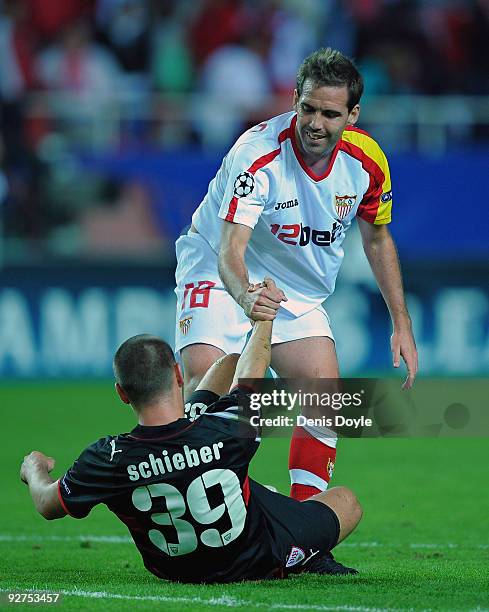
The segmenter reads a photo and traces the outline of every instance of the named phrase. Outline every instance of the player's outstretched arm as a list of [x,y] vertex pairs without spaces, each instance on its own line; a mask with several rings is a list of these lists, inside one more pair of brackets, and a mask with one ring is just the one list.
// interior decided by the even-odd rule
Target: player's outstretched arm
[[61,504],[58,497],[58,482],[53,480],[49,474],[55,466],[55,460],[37,451],[33,451],[29,455],[25,456],[21,467],[20,474],[21,480],[29,486],[30,493],[37,511],[48,520],[65,517],[66,513]]
[[[271,338],[273,321],[256,321],[250,338],[243,351],[238,361],[232,385],[232,387],[238,384],[239,379],[263,378],[270,364],[271,356]],[[272,289],[276,286],[272,279],[265,279],[264,283]]]
[[239,354],[228,354],[216,360],[206,373],[195,391],[204,390],[210,391],[220,396],[227,394],[230,388],[235,372],[237,363],[240,356]]
[[391,339],[391,346],[394,367],[398,368],[402,356],[408,371],[408,375],[403,385],[403,389],[408,389],[413,386],[418,368],[418,355],[412,330],[411,321],[405,301],[398,255],[393,239],[386,225],[375,225],[358,218],[364,249],[367,257],[391,316],[393,328],[393,333]]
[[262,286],[259,290],[249,291],[250,284],[245,261],[245,252],[251,236],[252,229],[243,225],[224,221],[222,231],[219,256],[219,274],[224,285],[230,294],[243,309],[248,317],[254,320],[272,321],[276,315],[281,302],[287,300],[285,294],[275,286]]

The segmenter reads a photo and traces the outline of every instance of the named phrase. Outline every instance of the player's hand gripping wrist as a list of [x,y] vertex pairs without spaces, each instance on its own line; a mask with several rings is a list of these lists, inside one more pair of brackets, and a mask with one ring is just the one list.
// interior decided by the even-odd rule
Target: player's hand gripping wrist
[[283,291],[277,287],[272,279],[267,277],[263,282],[255,284],[249,284],[248,288],[240,297],[239,302],[248,317],[255,321],[273,321],[276,315],[282,301],[288,301]]

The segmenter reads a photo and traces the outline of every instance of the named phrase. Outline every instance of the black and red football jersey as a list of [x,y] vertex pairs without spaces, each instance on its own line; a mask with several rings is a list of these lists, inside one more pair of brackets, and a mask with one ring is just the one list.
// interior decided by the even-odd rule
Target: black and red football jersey
[[251,411],[246,390],[238,388],[228,395],[220,397],[208,391],[197,391],[187,400],[186,408],[189,418],[182,418],[163,426],[137,426],[129,433],[102,438],[87,448],[59,482],[59,497],[66,511],[75,518],[84,518],[96,504],[103,503],[127,526],[148,570],[158,577],[188,582],[222,582],[273,576],[278,564],[272,552],[267,523],[260,507],[250,495],[248,466],[259,445],[259,432],[250,423]]

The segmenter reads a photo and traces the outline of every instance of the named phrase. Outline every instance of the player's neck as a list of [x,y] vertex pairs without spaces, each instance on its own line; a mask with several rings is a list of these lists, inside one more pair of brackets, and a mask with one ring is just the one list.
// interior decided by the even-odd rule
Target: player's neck
[[169,393],[159,397],[142,408],[137,412],[139,424],[145,426],[157,426],[166,425],[184,417],[184,410],[183,401],[180,388],[175,385],[174,389]]
[[332,153],[330,153],[325,156],[318,159],[308,155],[303,152],[302,154],[305,163],[315,175],[319,176],[323,175],[326,171],[329,165],[331,159]]
[[325,173],[329,165],[333,152],[328,153],[323,156],[318,158],[318,157],[307,153],[303,148],[299,137],[296,135],[296,139],[297,146],[303,161],[305,164],[315,175],[320,176]]

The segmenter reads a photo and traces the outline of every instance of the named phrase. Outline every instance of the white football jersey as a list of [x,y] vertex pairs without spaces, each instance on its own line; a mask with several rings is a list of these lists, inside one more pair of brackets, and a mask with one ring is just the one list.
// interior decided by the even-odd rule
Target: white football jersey
[[346,128],[332,155],[328,168],[322,176],[315,175],[305,163],[296,142],[295,128],[297,119],[295,111],[272,118],[250,129],[241,136],[226,156],[203,201],[193,215],[192,223],[218,254],[223,220],[244,225],[254,229],[246,252],[246,262],[251,282],[258,282],[269,275],[285,293],[289,300],[281,305],[297,316],[317,307],[333,292],[337,275],[343,258],[342,243],[355,215],[373,224],[390,223],[392,201],[391,182],[387,160],[379,146],[367,133],[353,127]]

